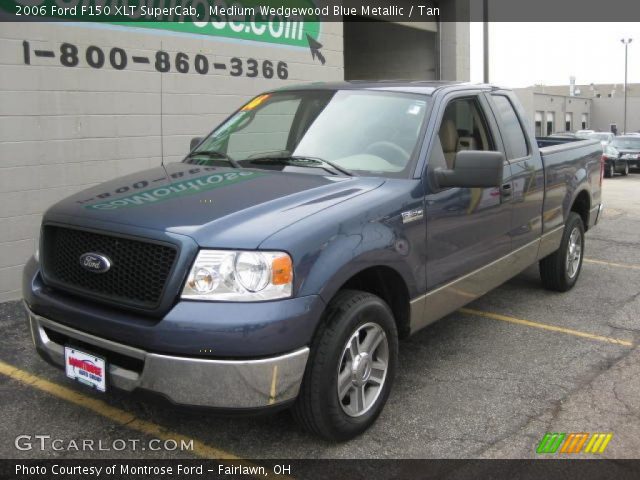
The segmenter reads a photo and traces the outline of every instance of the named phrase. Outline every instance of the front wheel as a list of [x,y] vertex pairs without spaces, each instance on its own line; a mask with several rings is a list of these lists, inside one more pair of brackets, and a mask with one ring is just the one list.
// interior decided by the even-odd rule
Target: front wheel
[[329,305],[323,321],[312,343],[311,352],[299,396],[293,410],[295,418],[305,429],[328,440],[348,440],[360,434],[373,424],[385,405],[390,392],[397,364],[398,346],[397,328],[392,314],[387,304],[377,296],[362,291],[346,290],[338,293]]
[[622,173],[623,176],[627,176],[629,173],[629,166],[628,162],[625,162],[624,165],[624,169]]
[[570,212],[567,221],[559,249],[539,262],[539,268],[542,281],[545,288],[556,291],[563,292],[570,290],[575,284],[579,276],[582,266],[584,251],[584,226],[581,218],[576,212]]

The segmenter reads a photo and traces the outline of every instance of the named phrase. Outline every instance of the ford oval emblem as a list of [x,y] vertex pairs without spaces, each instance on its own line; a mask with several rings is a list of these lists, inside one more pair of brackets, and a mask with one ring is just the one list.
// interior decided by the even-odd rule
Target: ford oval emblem
[[112,264],[110,259],[106,256],[98,253],[88,252],[90,253],[85,253],[80,256],[80,265],[86,270],[95,273],[105,273],[110,269]]

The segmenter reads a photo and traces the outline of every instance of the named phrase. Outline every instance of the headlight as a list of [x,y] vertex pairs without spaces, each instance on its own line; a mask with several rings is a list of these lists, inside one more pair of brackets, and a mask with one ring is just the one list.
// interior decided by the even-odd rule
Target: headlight
[[283,252],[247,251],[201,250],[198,255],[192,267],[182,292],[182,298],[186,299],[220,301],[259,301],[290,297],[292,292],[293,272],[291,257]]
[[40,260],[39,255],[39,248],[36,248],[35,252],[34,253],[34,257],[37,263],[38,261],[38,264]]

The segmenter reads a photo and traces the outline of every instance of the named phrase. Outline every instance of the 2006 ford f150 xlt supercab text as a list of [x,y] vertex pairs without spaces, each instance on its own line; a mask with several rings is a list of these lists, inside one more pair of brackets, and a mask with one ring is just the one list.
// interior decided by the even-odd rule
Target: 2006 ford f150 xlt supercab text
[[101,391],[113,389],[154,391],[177,404],[248,410],[293,407],[295,417],[309,430],[328,439],[345,440],[360,433],[373,423],[387,401],[398,364],[398,341],[463,306],[538,262],[543,286],[558,291],[570,290],[580,274],[585,243],[584,232],[597,223],[601,210],[602,158],[600,142],[585,140],[540,148],[526,125],[522,109],[511,91],[491,86],[437,82],[362,82],[289,87],[265,93],[245,104],[204,139],[193,139],[191,152],[182,162],[166,164],[84,190],[52,206],[43,217],[39,249],[24,269],[23,288],[34,344],[44,359],[66,371],[66,375]]

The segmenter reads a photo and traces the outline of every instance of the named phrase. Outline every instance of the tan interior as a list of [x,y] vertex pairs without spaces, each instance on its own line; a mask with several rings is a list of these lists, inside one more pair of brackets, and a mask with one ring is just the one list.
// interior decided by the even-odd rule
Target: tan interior
[[439,131],[439,135],[445,159],[447,164],[447,168],[453,168],[453,167],[458,146],[458,133],[454,121],[444,117]]

